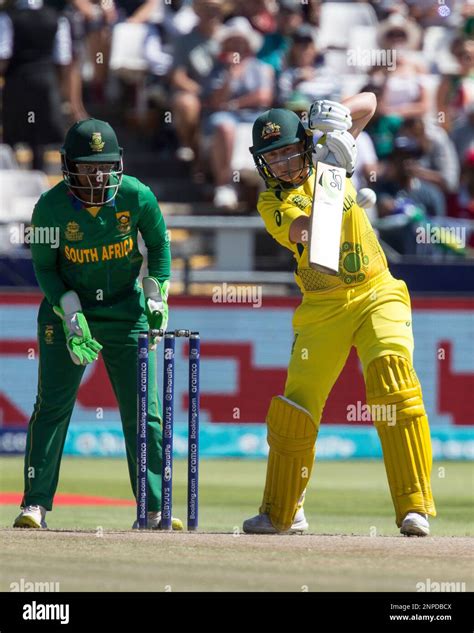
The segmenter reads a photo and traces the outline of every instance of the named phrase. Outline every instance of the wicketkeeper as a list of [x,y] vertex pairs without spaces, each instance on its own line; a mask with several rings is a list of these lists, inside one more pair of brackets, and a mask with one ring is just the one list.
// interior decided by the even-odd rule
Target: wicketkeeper
[[[39,371],[37,397],[28,429],[24,468],[24,494],[21,513],[14,522],[15,527],[44,528],[46,511],[52,510],[66,435],[81,379],[88,364],[95,362],[101,352],[118,403],[125,439],[129,475],[134,495],[136,491],[137,346],[139,331],[166,328],[168,319],[168,295],[170,272],[170,245],[164,219],[155,197],[149,188],[135,178],[123,174],[122,152],[113,129],[108,123],[93,119],[77,122],[68,132],[61,152],[63,181],[41,196],[33,212],[32,225],[56,231],[60,238],[59,249],[48,243],[33,243],[31,249],[36,278],[45,296],[40,306],[38,317]],[[148,485],[149,503],[148,528],[158,528],[161,520],[161,407],[157,396],[156,351],[150,351],[148,423],[149,443],[149,470]],[[142,236],[148,252],[148,273],[141,288],[138,278],[143,258],[138,249],[138,231]],[[173,519],[173,529],[182,529],[181,521]]]
[[[272,399],[267,416],[269,453],[264,494],[258,515],[244,522],[243,529],[249,533],[297,532],[308,529],[303,507],[304,496],[315,459],[315,445],[324,404],[345,363],[352,346],[356,348],[363,368],[367,403],[377,415],[372,415],[382,446],[387,476],[395,511],[395,521],[404,535],[429,535],[428,515],[436,516],[430,483],[432,460],[430,434],[419,381],[413,367],[413,341],[410,299],[405,282],[392,278],[384,255],[364,210],[356,201],[357,195],[349,177],[354,171],[356,155],[354,138],[363,130],[375,111],[376,101],[373,93],[362,93],[340,104],[326,100],[315,102],[311,107],[307,131],[295,113],[282,109],[271,109],[254,122],[252,154],[257,168],[268,188],[259,197],[258,210],[269,233],[283,246],[293,252],[297,268],[295,277],[304,297],[293,317],[294,340],[284,393]],[[315,177],[315,163],[331,159],[346,170],[345,192],[338,275],[333,276],[315,270],[309,266],[307,245]],[[323,138],[313,144],[314,131],[324,132]]]

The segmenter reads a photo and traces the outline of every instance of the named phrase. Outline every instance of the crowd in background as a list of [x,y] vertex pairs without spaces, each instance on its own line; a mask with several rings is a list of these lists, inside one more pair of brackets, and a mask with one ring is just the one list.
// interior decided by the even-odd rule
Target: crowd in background
[[[239,203],[239,190],[234,171],[253,168],[248,149],[251,124],[261,111],[275,105],[295,110],[303,119],[314,99],[340,100],[362,90],[374,91],[379,99],[376,114],[358,141],[358,166],[353,178],[357,187],[369,186],[377,192],[376,216],[387,241],[403,254],[417,251],[415,241],[406,239],[406,228],[426,217],[438,221],[448,218],[474,221],[474,3],[465,1],[400,0],[342,3],[311,0],[13,0],[4,0],[0,14],[0,72],[3,76],[3,142],[11,146],[26,143],[33,149],[33,168],[42,169],[45,146],[61,143],[66,124],[126,103],[141,116],[150,108],[159,113],[157,127],[167,125],[173,129],[174,143],[168,148],[178,162],[190,164],[190,176],[197,184],[207,178],[212,184],[215,209],[235,211]],[[117,92],[118,78],[121,86],[128,86],[129,92]],[[35,125],[28,121],[33,111]]]

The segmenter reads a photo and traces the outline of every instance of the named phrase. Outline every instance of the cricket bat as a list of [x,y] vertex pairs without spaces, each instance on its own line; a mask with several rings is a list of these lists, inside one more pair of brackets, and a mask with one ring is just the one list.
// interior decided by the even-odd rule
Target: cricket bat
[[339,256],[344,198],[344,194],[346,173],[345,169],[327,162],[317,162],[315,188],[313,196],[308,245],[308,255],[311,268],[330,275],[337,275],[339,266]]

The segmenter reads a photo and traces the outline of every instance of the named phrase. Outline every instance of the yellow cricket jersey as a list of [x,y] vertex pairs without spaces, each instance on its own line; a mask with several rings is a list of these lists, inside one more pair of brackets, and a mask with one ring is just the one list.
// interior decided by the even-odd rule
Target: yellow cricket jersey
[[386,258],[364,210],[356,202],[356,191],[350,179],[346,178],[338,276],[334,276],[316,271],[309,266],[307,245],[292,243],[289,238],[289,227],[298,216],[311,214],[315,175],[315,171],[300,187],[289,190],[269,189],[260,194],[257,207],[268,231],[274,239],[293,252],[297,264],[295,280],[303,293],[323,291],[334,288],[348,287],[362,284],[387,268]]

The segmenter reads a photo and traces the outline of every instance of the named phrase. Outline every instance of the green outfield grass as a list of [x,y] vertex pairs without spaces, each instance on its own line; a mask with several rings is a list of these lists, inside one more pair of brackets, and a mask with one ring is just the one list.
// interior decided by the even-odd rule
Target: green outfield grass
[[[397,533],[393,518],[393,511],[382,461],[343,461],[337,462],[316,462],[306,499],[305,508],[311,532],[323,534],[369,534],[393,535]],[[220,460],[201,460],[200,485],[200,528],[204,531],[236,532],[244,519],[256,513],[261,497],[265,473],[265,462],[258,460]],[[438,462],[433,467],[433,487],[439,515],[432,522],[433,534],[441,536],[472,536],[474,519],[473,464],[466,462]],[[125,459],[98,459],[64,458],[62,465],[58,492],[113,497],[123,499],[132,498]],[[134,518],[134,507],[84,506],[57,506],[52,513],[48,513],[48,527],[58,529],[67,528],[96,529],[99,525],[106,529],[128,529]],[[0,459],[0,491],[22,492],[22,459],[10,457]],[[186,462],[177,459],[174,474],[174,514],[185,519],[186,477]],[[13,505],[0,506],[0,527],[10,526],[17,510]]]

